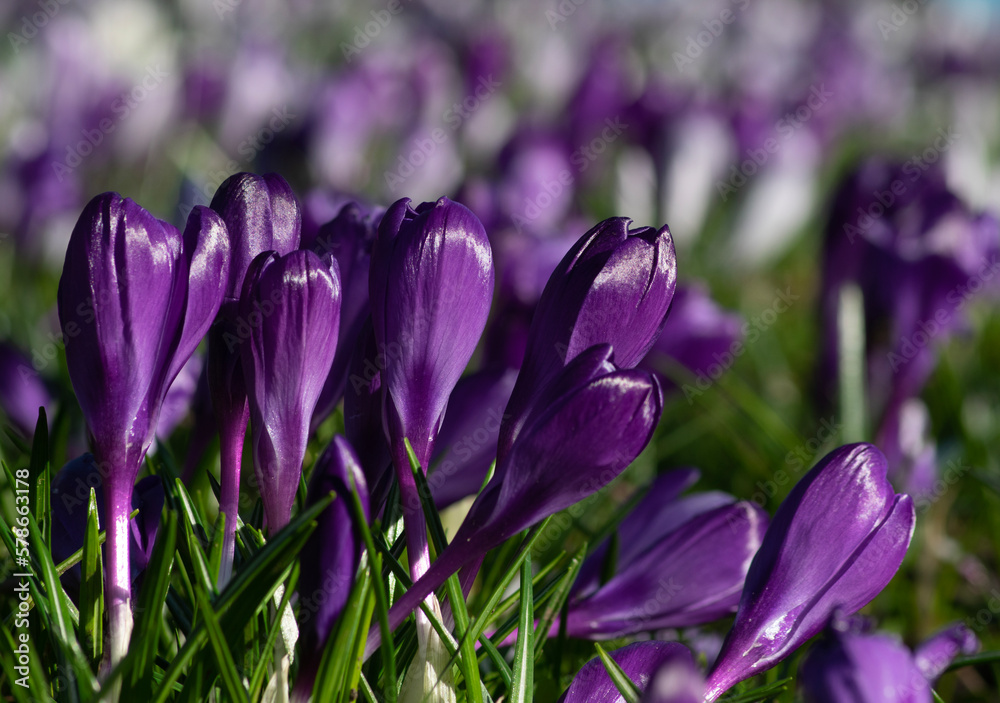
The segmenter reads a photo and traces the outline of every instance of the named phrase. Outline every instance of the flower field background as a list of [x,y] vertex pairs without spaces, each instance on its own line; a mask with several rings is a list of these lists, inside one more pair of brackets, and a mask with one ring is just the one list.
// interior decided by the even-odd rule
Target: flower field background
[[865,2],[568,0],[534,3],[184,1],[15,0],[0,9],[0,407],[0,697],[6,701],[698,701],[1000,701],[1000,5],[984,0]]

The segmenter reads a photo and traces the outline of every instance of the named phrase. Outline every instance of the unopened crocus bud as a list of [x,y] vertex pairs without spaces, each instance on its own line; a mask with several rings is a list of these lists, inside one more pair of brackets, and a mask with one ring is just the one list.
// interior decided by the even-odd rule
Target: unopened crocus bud
[[672,238],[666,226],[659,230],[649,227],[629,229],[630,219],[619,217],[603,221],[590,230],[570,249],[551,276],[542,293],[529,330],[524,361],[506,411],[509,416],[501,430],[497,460],[501,462],[523,427],[540,390],[564,366],[585,350],[596,344],[610,344],[614,351],[614,364],[620,368],[633,368],[647,354],[662,330],[673,295],[676,281],[676,260]]
[[916,522],[912,498],[894,492],[886,477],[886,457],[871,444],[853,444],[833,450],[798,483],[779,508],[750,567],[735,622],[708,677],[708,700],[713,701],[735,684],[774,666],[822,629],[837,607],[850,616],[872,600],[890,581],[904,558]]
[[298,203],[287,182],[276,174],[257,175],[239,172],[223,182],[214,195],[211,206],[223,219],[230,234],[230,266],[224,303],[209,336],[208,379],[213,409],[220,436],[220,513],[226,516],[219,584],[224,587],[231,575],[239,500],[240,466],[249,413],[246,388],[241,363],[241,348],[250,336],[251,324],[239,315],[239,300],[250,263],[265,250],[284,255],[297,249],[301,238],[301,218]]
[[331,367],[339,328],[340,282],[336,264],[327,267],[313,252],[296,251],[283,257],[267,251],[253,261],[246,277],[240,303],[240,317],[252,326],[249,338],[242,348],[242,364],[249,402],[254,466],[269,531],[273,534],[287,524],[298,485],[314,407]]
[[183,235],[172,226],[153,217],[134,202],[111,192],[96,197],[87,205],[71,235],[58,292],[59,318],[65,332],[67,367],[85,417],[98,461],[110,467],[104,482],[104,500],[108,511],[105,595],[109,613],[110,663],[114,666],[125,653],[131,628],[128,522],[133,487],[141,462],[153,439],[161,405],[168,388],[208,330],[220,306],[229,270],[229,240],[224,222],[209,208],[197,207],[191,213]]

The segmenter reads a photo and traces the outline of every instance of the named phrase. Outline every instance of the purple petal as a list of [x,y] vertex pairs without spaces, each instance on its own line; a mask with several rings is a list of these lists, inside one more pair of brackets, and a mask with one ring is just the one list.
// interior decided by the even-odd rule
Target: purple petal
[[181,237],[174,227],[151,216],[134,202],[109,192],[94,198],[84,210],[71,237],[58,293],[60,320],[66,339],[67,364],[74,389],[94,440],[97,455],[122,472],[121,485],[131,489],[150,438],[156,412],[151,406],[165,375],[163,347],[172,341],[172,330],[164,330],[165,321],[177,317],[171,310],[177,285],[176,271],[181,252]]
[[504,411],[516,378],[516,370],[484,371],[467,376],[459,381],[449,399],[447,412],[435,445],[436,449],[428,482],[438,508],[442,509],[466,497],[474,495],[479,491],[495,458],[497,441]]
[[339,273],[325,265],[313,252],[297,251],[282,257],[267,252],[256,259],[247,274],[240,304],[240,316],[251,328],[248,342],[240,346],[251,414],[254,466],[269,528],[273,532],[287,523],[299,481],[313,410],[331,366],[336,345],[339,322],[340,294]]
[[651,549],[630,563],[592,595],[581,601],[571,604],[567,621],[567,634],[583,638],[613,638],[671,627],[686,627],[710,622],[735,611],[750,563],[761,543],[767,523],[767,514],[754,504],[742,502],[717,508],[698,515],[666,535]]
[[231,240],[231,261],[226,292],[227,299],[237,299],[242,291],[244,276],[252,260],[262,252],[272,250],[282,255],[295,250],[299,245],[301,234],[301,218],[297,201],[287,182],[276,174],[257,175],[248,173],[238,173],[224,181],[213,197],[211,208],[221,216],[229,232]]
[[523,529],[581,500],[609,483],[638,455],[650,440],[662,410],[662,399],[658,383],[647,373],[636,371],[608,371],[609,348],[593,347],[573,361],[542,393],[549,401],[534,410],[523,432],[502,465],[472,506],[453,543],[461,550],[469,550],[471,558],[493,547]]
[[979,650],[980,644],[974,633],[964,623],[954,623],[934,635],[917,647],[914,653],[914,660],[917,667],[928,682],[932,682],[939,677],[959,654],[970,655],[975,653]]
[[913,503],[909,496],[895,494],[886,478],[886,458],[873,445],[857,444],[842,447],[831,452],[796,485],[779,509],[749,570],[736,619],[708,680],[710,701],[735,684],[772,666],[820,631],[837,607],[851,615],[872,600],[892,578],[904,558],[915,523]]
[[648,227],[629,230],[630,219],[612,218],[597,224],[572,247],[554,271],[541,296],[529,332],[525,358],[507,410],[511,417],[501,431],[498,461],[502,460],[526,422],[526,411],[534,402],[534,396],[556,372],[584,350],[596,344],[612,344],[615,365],[621,368],[632,368],[646,355],[661,331],[673,296],[676,278],[676,260],[672,238],[666,226],[658,231]]
[[868,635],[846,632],[835,633],[815,645],[801,665],[799,677],[806,694],[806,700],[816,703],[879,703],[892,700],[901,703],[928,703],[932,700],[929,684],[914,663],[909,651],[895,639],[884,635]]
[[[616,662],[641,691],[645,691],[654,675],[661,667],[679,664],[693,668],[694,664],[689,650],[680,643],[648,641],[634,643],[609,653],[610,657]],[[560,703],[624,703],[624,699],[611,679],[600,657],[595,657],[582,667],[567,690],[560,699]],[[675,703],[670,699],[665,699],[669,703]],[[653,700],[660,701],[664,699],[655,698]],[[677,703],[686,700],[680,698]]]
[[373,322],[376,338],[387,363],[382,374],[385,395],[387,426],[395,459],[399,461],[403,438],[409,438],[421,466],[427,467],[449,395],[468,363],[484,329],[489,312],[493,290],[493,266],[490,245],[480,221],[466,207],[443,198],[434,203],[425,203],[413,210],[404,199],[391,206],[383,218],[373,252],[370,282]]
[[704,676],[690,656],[668,660],[657,669],[641,700],[644,703],[702,703],[704,699],[705,685]]

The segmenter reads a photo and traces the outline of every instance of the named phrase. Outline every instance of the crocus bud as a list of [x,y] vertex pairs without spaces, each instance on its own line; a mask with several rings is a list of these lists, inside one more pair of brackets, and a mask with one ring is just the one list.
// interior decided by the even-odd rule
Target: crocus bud
[[336,264],[327,267],[313,252],[297,251],[282,257],[267,251],[254,260],[247,274],[240,303],[240,318],[252,328],[247,342],[241,346],[243,371],[249,399],[254,467],[269,530],[272,534],[287,524],[298,485],[314,407],[331,367],[339,328],[340,282]]
[[196,207],[191,213],[183,237],[173,226],[157,219],[130,200],[113,193],[98,195],[87,205],[71,235],[58,292],[59,319],[65,333],[68,370],[91,435],[96,459],[110,468],[104,482],[104,496],[109,515],[106,548],[106,598],[109,605],[110,661],[113,666],[124,654],[130,632],[128,526],[132,489],[142,460],[154,436],[159,410],[169,386],[207,331],[220,306],[228,273],[228,236],[222,220],[208,208]]
[[[486,552],[526,528],[600,490],[623,471],[649,442],[662,412],[662,395],[655,377],[637,370],[617,370],[611,362],[612,351],[608,345],[599,345],[582,353],[551,381],[542,394],[514,446],[475,501],[451,542],[426,573],[390,609],[390,626],[396,626],[429,594],[453,573],[483,556]],[[370,636],[366,653],[370,655],[378,645],[377,631]]]
[[449,395],[467,365],[485,327],[492,299],[494,280],[491,248],[481,223],[468,209],[443,197],[435,203],[423,203],[414,210],[405,198],[393,204],[383,216],[372,255],[370,289],[373,324],[379,350],[384,356],[383,384],[386,408],[386,428],[396,463],[409,472],[402,440],[409,438],[421,467],[427,468]]
[[797,484],[779,508],[750,567],[736,618],[708,679],[708,700],[713,701],[734,684],[773,666],[822,629],[837,607],[852,615],[874,598],[890,581],[904,558],[915,525],[915,511],[909,495],[895,494],[886,477],[886,457],[871,444],[853,444],[832,451]]
[[211,202],[211,208],[221,216],[230,232],[231,246],[231,262],[226,288],[226,298],[235,301],[241,294],[244,278],[252,260],[264,251],[275,251],[281,256],[298,248],[301,236],[301,217],[298,203],[289,185],[281,176],[272,173],[261,176],[249,173],[239,173],[230,177],[220,185]]
[[595,578],[607,558],[606,545],[588,558],[577,583],[588,589],[588,594],[573,596],[568,607],[566,630],[570,636],[592,639],[610,639],[646,631],[708,623],[736,610],[749,564],[760,545],[767,525],[767,514],[752,503],[735,501],[731,496],[716,492],[696,494],[672,501],[664,501],[664,494],[684,484],[671,474],[690,475],[691,471],[674,471],[660,477],[647,495],[633,510],[619,528],[619,550],[615,574],[607,583],[598,586]]
[[317,461],[308,489],[307,504],[314,504],[332,491],[336,493],[336,500],[317,518],[317,526],[300,553],[301,572],[298,587],[300,605],[299,620],[303,661],[296,688],[307,695],[312,686],[322,652],[333,628],[348,599],[359,564],[363,545],[351,516],[350,502],[357,493],[367,520],[369,507],[368,490],[358,459],[348,442],[342,436],[336,436]]
[[301,238],[301,218],[298,203],[287,182],[276,174],[257,175],[239,172],[223,182],[214,195],[211,206],[223,219],[230,233],[230,265],[225,301],[209,337],[208,378],[213,408],[220,434],[220,513],[226,516],[219,584],[223,587],[229,580],[234,552],[236,519],[238,514],[240,466],[249,412],[246,389],[240,359],[240,348],[251,334],[248,322],[240,319],[238,301],[250,263],[265,250],[284,255],[297,249]]
[[[642,701],[651,700],[664,703],[700,703],[700,698],[691,699],[677,695],[662,696],[647,689],[651,680],[660,669],[688,671],[697,676],[690,651],[683,644],[672,642],[647,641],[633,643],[608,654],[640,690],[647,692]],[[608,673],[600,657],[595,657],[582,667],[569,687],[559,699],[559,703],[623,703],[624,699]],[[659,686],[667,687],[661,678]]]
[[673,296],[676,278],[676,260],[672,238],[666,226],[658,231],[650,227],[629,230],[629,218],[611,218],[598,224],[583,236],[562,259],[543,290],[529,330],[525,358],[507,409],[510,418],[501,430],[497,460],[501,462],[522,429],[539,391],[555,373],[583,351],[596,344],[610,344],[614,351],[614,364],[620,368],[632,368],[647,354],[661,331]]
[[[411,575],[416,579],[428,568],[429,554],[423,513],[405,446],[408,439],[419,464],[426,471],[449,396],[468,363],[484,329],[491,304],[494,281],[492,251],[481,222],[468,209],[445,198],[413,208],[405,197],[392,205],[382,218],[372,255],[369,283],[374,333],[384,367],[380,372],[383,395],[383,419],[402,500]],[[418,631],[423,645],[430,628],[418,613]]]
[[809,703],[848,703],[886,701],[897,703],[931,703],[930,685],[914,662],[908,649],[894,637],[880,634],[864,634],[834,630],[813,647],[801,665],[799,679]]

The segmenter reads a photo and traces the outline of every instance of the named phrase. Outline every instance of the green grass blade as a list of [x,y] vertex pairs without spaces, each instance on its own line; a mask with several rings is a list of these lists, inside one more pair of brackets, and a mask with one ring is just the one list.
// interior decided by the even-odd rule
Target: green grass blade
[[571,560],[563,576],[559,579],[539,621],[536,632],[535,661],[539,661],[550,630],[558,613],[562,610],[568,599],[586,555],[587,547],[586,542],[577,552]]
[[521,600],[519,614],[518,634],[515,647],[515,656],[513,670],[513,682],[510,692],[510,700],[514,703],[529,703],[533,700],[534,648],[534,611],[532,593],[532,582],[531,561],[529,556],[524,559],[521,566],[520,591]]
[[29,467],[29,484],[34,487],[35,493],[32,508],[32,513],[41,528],[45,545],[51,545],[51,537],[49,467],[48,424],[44,407],[40,407],[33,438]]
[[624,699],[626,703],[638,703],[641,697],[641,692],[635,684],[621,668],[600,645],[595,643],[596,648],[601,661],[609,675],[612,681]]
[[[215,613],[214,613],[206,595],[198,600],[199,612],[218,666],[224,690],[228,700],[240,703],[248,703],[247,694]],[[274,629],[280,629],[277,622]]]
[[84,538],[80,595],[80,626],[85,638],[87,654],[94,663],[99,660],[102,654],[102,625],[104,610],[103,574],[101,549],[98,540],[98,515],[96,494],[94,488],[90,488],[87,521]]
[[[297,563],[293,565],[289,580],[286,584],[282,598],[276,613],[276,618],[268,632],[262,651],[267,652],[274,651],[276,640],[281,631],[281,623],[280,614],[285,612],[297,585],[299,574],[299,567]],[[248,688],[250,700],[258,700],[260,692],[264,686],[269,658],[262,655],[258,660],[251,677]]]
[[772,699],[778,694],[788,689],[788,684],[792,681],[792,677],[787,677],[773,683],[734,697],[722,699],[725,703],[756,703]]

